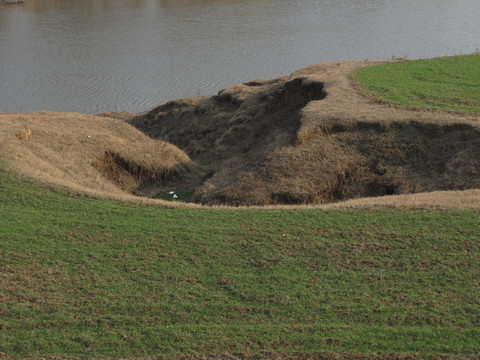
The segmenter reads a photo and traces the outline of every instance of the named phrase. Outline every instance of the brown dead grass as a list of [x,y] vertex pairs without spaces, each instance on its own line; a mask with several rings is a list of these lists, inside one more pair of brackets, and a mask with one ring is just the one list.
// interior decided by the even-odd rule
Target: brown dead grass
[[[429,111],[412,111],[380,104],[360,93],[350,79],[350,75],[354,70],[377,63],[344,61],[311,66],[284,77],[268,81],[262,79],[228,87],[213,97],[194,98],[170,102],[132,120],[132,124],[153,138],[164,138],[186,151],[192,159],[209,169],[209,177],[196,190],[196,201],[210,205],[219,204],[259,206],[272,205],[309,205],[329,204],[334,207],[380,206],[429,207],[479,207],[478,189],[480,185],[480,162],[478,156],[480,145],[480,118]],[[469,195],[463,198],[457,190],[468,190]]]
[[[177,176],[188,178],[196,167],[186,154],[176,147],[164,141],[151,139],[122,121],[113,118],[71,113],[38,112],[26,114],[0,114],[0,153],[9,166],[22,174],[49,183],[97,196],[106,196],[118,199],[136,199],[132,194],[139,185],[146,182],[160,182],[175,170]],[[183,175],[178,169],[183,169]]]
[[33,131],[27,126],[23,126],[20,132],[15,133],[15,136],[24,144],[26,144],[28,140],[33,133]]
[[[271,80],[260,79],[226,88],[216,96],[183,99],[166,103],[144,114],[133,117],[125,113],[106,113],[96,116],[68,113],[0,114],[0,154],[11,166],[22,174],[84,193],[131,201],[166,204],[160,201],[133,195],[152,196],[167,189],[186,188],[195,189],[195,201],[206,205],[273,206],[338,208],[379,207],[429,208],[480,208],[480,117],[429,111],[414,111],[381,104],[361,93],[351,81],[350,74],[357,69],[377,63],[344,61],[313,65],[287,76]],[[149,136],[133,128],[126,121]]]

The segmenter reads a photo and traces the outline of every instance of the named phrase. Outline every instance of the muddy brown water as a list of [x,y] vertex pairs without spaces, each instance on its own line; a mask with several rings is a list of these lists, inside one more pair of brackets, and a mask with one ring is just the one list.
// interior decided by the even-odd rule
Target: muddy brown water
[[75,111],[90,113],[105,111],[144,111],[166,100],[189,96],[214,94],[226,86],[262,77],[271,78],[286,74],[313,63],[347,59],[386,59],[394,57],[422,58],[473,52],[480,49],[480,0],[363,0],[359,1],[333,0],[306,0],[296,1],[274,0],[74,0],[26,0],[25,4],[0,6],[0,112],[24,112],[38,110]]

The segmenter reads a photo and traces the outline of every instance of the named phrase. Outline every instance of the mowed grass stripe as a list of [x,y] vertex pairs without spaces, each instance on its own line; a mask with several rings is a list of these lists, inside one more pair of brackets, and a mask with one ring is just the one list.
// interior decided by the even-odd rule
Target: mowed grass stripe
[[65,356],[98,357],[145,357],[157,355],[203,355],[272,353],[341,354],[414,354],[425,357],[441,354],[459,354],[473,357],[480,349],[480,211],[359,211],[172,209],[133,205],[72,195],[22,180],[2,169],[0,178],[0,353],[18,357]]
[[480,54],[475,55],[446,57],[389,63],[365,68],[354,74],[353,78],[365,92],[384,102],[412,108],[420,108],[435,109],[447,111],[480,114]]

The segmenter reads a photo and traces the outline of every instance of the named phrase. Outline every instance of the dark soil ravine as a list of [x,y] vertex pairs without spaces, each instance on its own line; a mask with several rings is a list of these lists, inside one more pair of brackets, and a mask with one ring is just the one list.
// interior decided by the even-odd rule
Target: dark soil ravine
[[[323,204],[356,198],[425,192],[439,190],[460,190],[480,188],[480,129],[460,116],[396,110],[377,104],[372,104],[358,94],[345,74],[325,71],[331,69],[327,66],[316,72],[309,68],[292,75],[270,81],[258,80],[224,89],[217,96],[186,99],[166,103],[141,116],[134,117],[130,123],[151,137],[167,140],[187,153],[193,161],[203,169],[203,174],[188,185],[196,187],[194,201],[205,204],[250,205],[307,204]],[[355,110],[349,109],[348,95]]]
[[218,198],[208,201],[202,193],[212,182],[216,188],[228,186],[247,173],[256,169],[264,158],[272,149],[295,144],[296,134],[301,124],[301,110],[309,101],[323,99],[326,95],[321,82],[313,82],[303,78],[296,78],[292,80],[271,82],[259,80],[242,85],[233,86],[223,90],[216,96],[208,98],[201,98],[173,101],[159,107],[142,116],[134,118],[131,123],[151,137],[164,139],[184,150],[193,160],[205,169],[204,177],[199,179],[196,200],[203,203],[229,203]]

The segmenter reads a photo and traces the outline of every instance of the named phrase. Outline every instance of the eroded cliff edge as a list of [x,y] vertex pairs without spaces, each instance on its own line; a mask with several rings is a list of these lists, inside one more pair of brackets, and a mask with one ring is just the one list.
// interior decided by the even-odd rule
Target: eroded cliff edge
[[[366,197],[429,192],[440,190],[460,190],[480,188],[480,117],[428,111],[413,111],[380,104],[362,94],[351,81],[350,74],[357,69],[375,63],[342,61],[311,66],[284,77],[271,80],[260,79],[228,87],[215,96],[184,99],[168,102],[128,122],[152,138],[167,140],[181,149],[204,170],[197,182],[188,184],[195,187],[194,201],[205,204],[253,205],[302,204],[322,204]],[[166,189],[152,184],[139,189],[140,193],[151,196]]]

